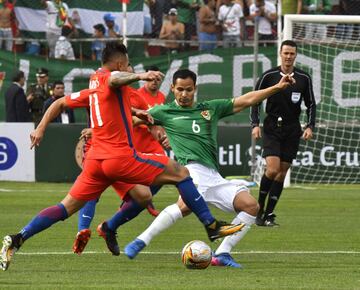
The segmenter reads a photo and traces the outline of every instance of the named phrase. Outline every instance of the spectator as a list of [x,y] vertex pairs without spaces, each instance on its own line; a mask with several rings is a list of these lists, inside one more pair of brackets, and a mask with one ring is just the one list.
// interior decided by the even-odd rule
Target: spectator
[[[360,15],[360,4],[359,0],[340,0],[340,8],[341,14],[346,15]],[[344,40],[353,40],[354,29],[355,25],[353,24],[338,24],[336,28],[336,37],[341,39]],[[356,25],[357,28],[360,25]]]
[[51,88],[48,84],[48,70],[45,68],[39,68],[36,73],[37,83],[35,84],[31,84],[28,90],[27,95],[27,100],[29,104],[30,108],[31,118],[34,123],[37,124],[40,122],[43,115],[43,105],[46,100],[52,95]]
[[[204,0],[205,5],[202,6],[199,11],[199,20],[200,24],[199,33],[199,51],[211,51],[215,49],[217,44],[217,29],[215,13],[215,0]],[[211,41],[214,43],[204,43],[207,42]]]
[[5,0],[0,0],[0,38],[9,38],[7,39],[0,39],[0,50],[4,48],[8,51],[12,51],[13,42],[11,38],[13,37],[12,30],[12,22],[15,16],[14,15],[14,10],[13,10],[11,5]]
[[55,49],[55,57],[56,59],[75,60],[74,52],[71,44],[68,40],[67,38],[72,31],[72,29],[68,26],[63,26],[62,30],[62,34],[59,38],[56,44]]
[[[64,83],[61,81],[55,81],[53,85],[53,95],[44,102],[43,109],[43,113],[45,113],[52,103],[58,99],[64,97]],[[72,109],[67,108],[67,109],[56,117],[52,122],[65,124],[74,123],[75,121],[74,113]]]
[[31,120],[29,111],[29,107],[23,87],[25,83],[25,76],[23,71],[16,71],[12,79],[13,83],[10,86],[5,93],[6,122],[30,122]]
[[169,21],[164,22],[160,33],[160,39],[169,40],[169,41],[166,42],[166,49],[172,53],[177,53],[180,49],[180,43],[178,42],[172,42],[171,40],[178,40],[176,41],[182,40],[184,36],[184,32],[185,28],[183,23],[178,22],[177,17],[177,9],[173,8],[169,10]]
[[92,44],[91,48],[92,54],[92,60],[97,60],[101,61],[102,57],[102,52],[105,46],[104,37],[105,39],[105,28],[103,24],[97,24],[93,26],[94,30],[94,37],[98,40],[95,40]]
[[157,38],[159,37],[163,22],[163,15],[166,2],[166,0],[147,0],[150,9],[150,13],[152,18],[152,32],[151,37],[153,38]]
[[41,1],[45,7],[48,14],[46,28],[47,26],[46,37],[49,49],[49,57],[55,57],[55,46],[57,41],[61,35],[61,31],[62,27],[66,24],[72,26],[69,17],[69,9],[66,3],[60,0],[47,1],[43,0]]
[[275,22],[277,18],[276,8],[274,4],[269,1],[265,0],[255,0],[255,3],[252,4],[249,9],[250,11],[250,16],[253,21],[259,21],[258,31],[259,35],[259,40],[261,41],[274,40],[274,36],[272,30],[272,26]]
[[75,29],[78,30],[83,30],[81,20],[80,14],[79,14],[78,10],[73,10],[72,12],[71,19]]
[[106,13],[103,17],[104,21],[105,21],[106,27],[105,36],[111,38],[115,38],[120,36],[121,34],[120,27],[116,24],[115,23],[115,16],[110,13]]
[[[186,41],[190,41],[192,36],[197,34],[196,27],[196,11],[200,9],[202,2],[202,0],[177,0],[178,20],[185,25],[185,33],[184,38]],[[190,43],[187,43],[184,45],[186,50],[190,47]]]
[[223,44],[224,48],[233,47],[241,47],[241,39],[244,35],[245,26],[242,7],[238,3],[234,3],[230,0],[224,0],[222,4],[219,9],[218,19],[220,22],[220,26],[222,30]]
[[295,0],[297,1],[291,0],[281,0],[281,14],[282,26],[283,28],[284,16],[284,15],[289,14],[301,14],[302,12],[303,0]]
[[[303,0],[303,13],[306,14],[327,14],[331,11],[332,7],[330,1],[331,0]],[[327,31],[326,24],[319,24],[311,23],[313,24],[309,24],[305,25],[305,38],[308,39],[313,39],[322,40],[326,38]]]

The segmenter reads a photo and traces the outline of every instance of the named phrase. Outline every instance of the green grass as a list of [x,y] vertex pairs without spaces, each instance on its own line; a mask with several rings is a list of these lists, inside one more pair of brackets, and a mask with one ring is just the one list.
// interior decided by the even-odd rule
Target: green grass
[[[117,196],[110,190],[104,193],[98,205],[96,215],[92,225],[93,235],[84,254],[80,257],[71,253],[71,246],[77,231],[77,218],[73,217],[30,239],[17,254],[8,271],[0,273],[0,288],[55,289],[69,288],[118,289],[360,289],[360,237],[359,224],[360,202],[360,185],[335,185],[323,186],[315,185],[302,188],[285,189],[277,210],[279,228],[259,228],[255,226],[236,247],[234,257],[244,266],[243,270],[213,267],[203,270],[188,270],[181,264],[179,252],[188,241],[195,239],[208,241],[205,232],[194,216],[186,218],[164,233],[155,238],[150,246],[134,260],[129,260],[122,254],[118,257],[111,256],[107,251],[103,240],[95,235],[95,226],[114,213],[119,203]],[[0,182],[0,236],[20,230],[40,209],[59,202],[71,186],[68,184]],[[145,211],[139,217],[119,229],[118,238],[121,248],[134,238],[153,220]],[[171,187],[166,187],[155,197],[155,204],[160,210],[177,199],[175,190]],[[213,210],[217,217],[231,221],[232,215]],[[252,193],[257,197],[257,188]]]

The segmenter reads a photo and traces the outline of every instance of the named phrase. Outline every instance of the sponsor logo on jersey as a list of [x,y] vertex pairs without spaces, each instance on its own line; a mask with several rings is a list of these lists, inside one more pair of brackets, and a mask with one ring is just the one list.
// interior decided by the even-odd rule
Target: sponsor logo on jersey
[[291,99],[292,102],[295,103],[299,102],[299,101],[301,97],[301,93],[297,92],[292,92]]
[[206,110],[201,112],[201,116],[205,119],[209,121],[211,118],[211,116],[209,110]]
[[172,120],[183,119],[188,119],[191,117],[187,116],[180,116],[172,118]]

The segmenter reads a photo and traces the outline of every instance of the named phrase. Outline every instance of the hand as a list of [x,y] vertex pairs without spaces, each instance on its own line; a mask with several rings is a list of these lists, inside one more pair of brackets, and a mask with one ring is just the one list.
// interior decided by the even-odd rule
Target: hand
[[153,124],[154,122],[154,120],[150,113],[146,111],[142,110],[137,110],[135,116],[140,119],[150,124]]
[[291,76],[287,74],[288,75],[284,75],[281,79],[277,85],[279,88],[280,89],[282,90],[286,88],[291,85],[292,85],[296,83],[295,79]]
[[34,98],[34,95],[33,94],[29,94],[26,98],[28,103],[32,102]]
[[252,129],[252,137],[255,139],[260,139],[262,137],[261,130],[259,126],[255,127]]
[[39,146],[41,141],[42,141],[44,135],[44,131],[38,128],[34,130],[30,135],[31,144],[30,149],[31,149],[35,146]]
[[81,136],[80,134],[79,140],[84,139],[85,141],[91,138],[92,136],[92,129],[90,128],[86,128],[81,131]]
[[308,128],[305,129],[303,133],[302,138],[306,141],[310,140],[310,138],[311,140],[313,136],[313,132],[312,129],[308,127]]
[[158,135],[158,141],[165,150],[170,150],[171,148],[170,143],[168,139],[166,134],[162,134],[159,130]]
[[140,73],[139,76],[140,80],[149,81],[155,80],[162,81],[163,77],[164,79],[164,74],[159,71],[147,71],[149,72]]

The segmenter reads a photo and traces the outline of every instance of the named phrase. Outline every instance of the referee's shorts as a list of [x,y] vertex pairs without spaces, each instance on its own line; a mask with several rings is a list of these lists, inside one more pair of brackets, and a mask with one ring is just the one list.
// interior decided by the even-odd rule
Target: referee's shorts
[[296,158],[297,152],[299,147],[300,139],[302,132],[301,128],[300,123],[293,123],[287,124],[283,121],[280,127],[276,119],[267,117],[264,121],[263,140],[263,157],[274,156],[278,156],[280,160],[285,162],[292,163],[292,160]]

